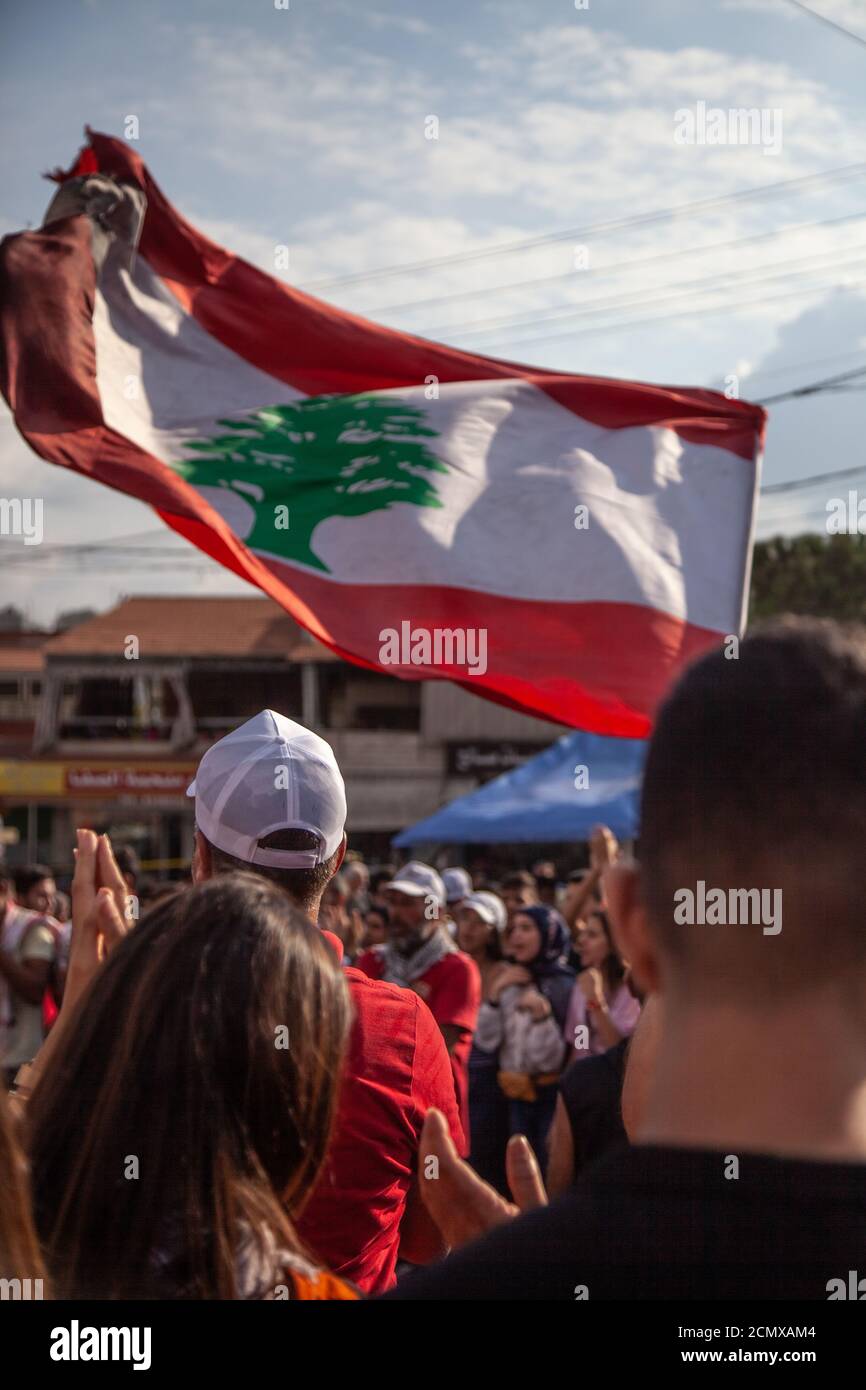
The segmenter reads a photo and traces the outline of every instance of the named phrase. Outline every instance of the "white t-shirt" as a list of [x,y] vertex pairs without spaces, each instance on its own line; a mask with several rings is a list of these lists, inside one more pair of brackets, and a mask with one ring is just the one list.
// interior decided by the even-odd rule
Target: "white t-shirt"
[[[43,1042],[42,1003],[31,1003],[25,1000],[4,980],[8,994],[5,1025],[0,1032],[0,1068],[16,1069],[34,1058]],[[39,914],[27,914],[33,916],[33,925],[26,929],[12,948],[12,954],[19,964],[29,960],[53,961],[56,953],[55,936]],[[3,924],[4,928],[10,919],[10,915],[24,910],[10,904]],[[0,943],[5,933],[0,932]]]

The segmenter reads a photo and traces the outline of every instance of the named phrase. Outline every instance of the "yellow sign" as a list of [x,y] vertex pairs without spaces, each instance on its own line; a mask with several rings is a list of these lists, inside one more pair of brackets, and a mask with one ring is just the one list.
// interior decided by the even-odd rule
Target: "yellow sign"
[[125,796],[130,798],[157,797],[184,799],[187,787],[196,774],[196,763],[156,762],[151,763],[55,762],[0,760],[0,797],[51,798],[81,798]]
[[19,761],[0,761],[0,795],[9,796],[21,795],[28,796],[63,796],[65,789],[64,764],[60,763]]

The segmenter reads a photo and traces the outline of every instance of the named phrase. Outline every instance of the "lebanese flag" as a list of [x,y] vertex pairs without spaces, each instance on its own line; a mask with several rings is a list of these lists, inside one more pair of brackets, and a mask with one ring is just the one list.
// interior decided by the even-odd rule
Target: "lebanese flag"
[[521,711],[598,733],[641,738],[666,687],[687,659],[741,630],[746,602],[764,411],[711,392],[560,374],[468,353],[373,324],[281,283],[206,239],[173,209],[129,144],[88,130],[89,142],[63,180],[105,174],[147,207],[136,252],[90,202],[87,214],[53,215],[41,229],[7,237],[0,248],[0,383],[22,435],[40,456],[149,503],[173,530],[275,599],[320,641],[350,661],[407,679],[443,678]]

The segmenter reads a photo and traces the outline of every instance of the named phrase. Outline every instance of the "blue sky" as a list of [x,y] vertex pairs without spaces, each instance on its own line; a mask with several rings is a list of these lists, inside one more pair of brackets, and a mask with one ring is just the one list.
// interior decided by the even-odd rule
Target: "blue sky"
[[[39,224],[51,192],[39,173],[73,158],[84,124],[122,136],[128,116],[138,118],[137,150],[182,213],[232,250],[300,285],[322,281],[321,296],[399,327],[483,351],[571,371],[716,387],[736,373],[742,395],[755,399],[862,364],[866,341],[866,176],[847,177],[585,237],[583,229],[866,161],[866,49],[783,0],[654,0],[592,0],[580,11],[571,0],[490,1],[293,0],[281,11],[269,0],[155,0],[49,0],[5,8],[0,233]],[[4,414],[0,424],[0,494],[44,496],[48,546],[153,533],[168,555],[158,572],[53,560],[36,548],[10,571],[3,595],[43,621],[82,603],[102,607],[124,592],[240,592],[242,586],[205,559],[173,563],[181,548],[142,505],[52,468],[30,455]],[[864,394],[853,392],[779,405],[770,418],[764,482],[801,477],[862,462]],[[702,103],[725,110],[752,106],[781,113],[782,149],[675,143],[675,112]],[[832,488],[767,499],[758,534],[823,525]],[[561,232],[544,246],[401,274],[380,271]],[[866,38],[866,0],[815,0],[813,8]],[[289,246],[289,271],[274,271],[274,251]],[[424,138],[430,115],[438,119],[438,140]]]

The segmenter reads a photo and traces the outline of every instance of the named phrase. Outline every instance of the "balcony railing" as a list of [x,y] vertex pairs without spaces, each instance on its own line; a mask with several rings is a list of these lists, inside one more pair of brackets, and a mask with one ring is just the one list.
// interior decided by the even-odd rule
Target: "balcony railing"
[[130,716],[75,716],[61,721],[59,728],[60,740],[88,741],[117,740],[167,742],[171,740],[174,723],[173,719],[142,721]]

